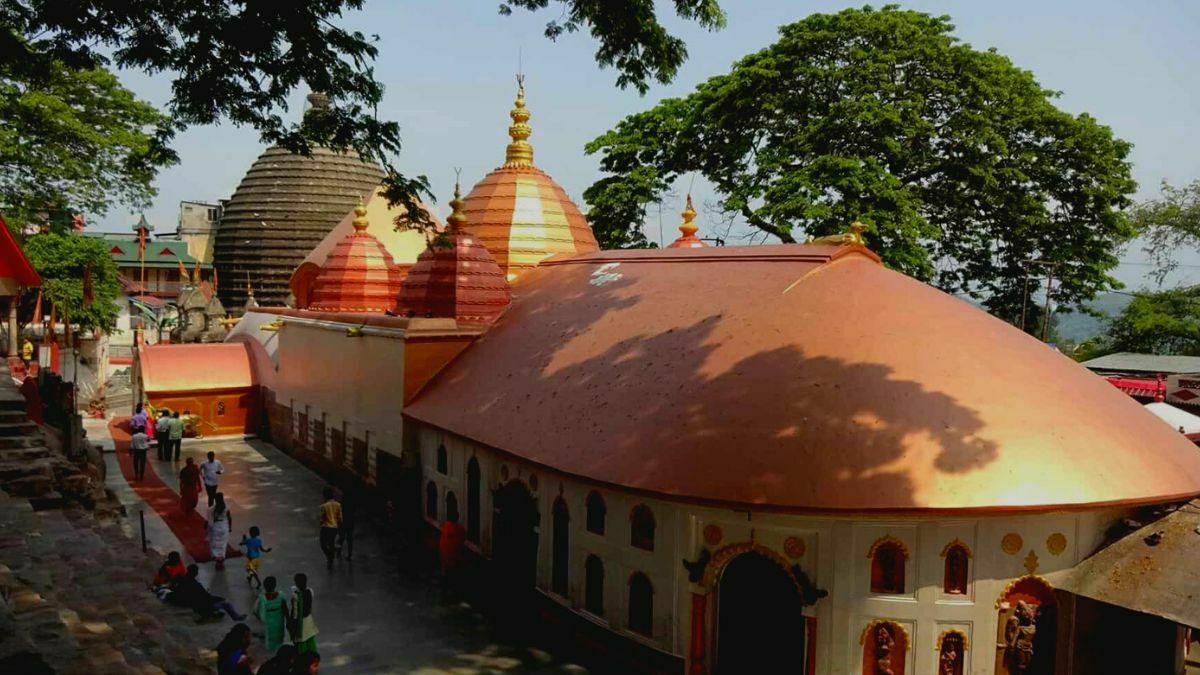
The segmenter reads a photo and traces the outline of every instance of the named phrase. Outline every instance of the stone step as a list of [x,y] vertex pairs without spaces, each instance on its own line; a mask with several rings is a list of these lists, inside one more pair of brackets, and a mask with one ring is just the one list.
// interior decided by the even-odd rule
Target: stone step
[[6,437],[23,436],[35,436],[41,432],[37,425],[26,420],[22,422],[0,422],[0,436]]
[[43,439],[39,437],[27,436],[13,436],[9,437],[0,437],[0,449],[36,447],[45,447]]

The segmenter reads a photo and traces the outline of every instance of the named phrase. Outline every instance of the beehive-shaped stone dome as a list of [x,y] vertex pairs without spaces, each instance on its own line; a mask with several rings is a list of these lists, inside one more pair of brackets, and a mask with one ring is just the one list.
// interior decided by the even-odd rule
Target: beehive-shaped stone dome
[[[251,166],[223,210],[214,244],[214,264],[220,276],[231,279],[250,278],[257,292],[257,301],[264,306],[283,306],[289,294],[288,282],[294,269],[354,207],[358,200],[371,194],[384,177],[379,165],[362,160],[356,153],[338,153],[323,147],[313,147],[311,156],[298,155],[280,147],[269,147]],[[225,307],[243,307],[247,302],[246,288],[230,283],[219,290]],[[309,95],[312,106],[327,105],[319,95]]]

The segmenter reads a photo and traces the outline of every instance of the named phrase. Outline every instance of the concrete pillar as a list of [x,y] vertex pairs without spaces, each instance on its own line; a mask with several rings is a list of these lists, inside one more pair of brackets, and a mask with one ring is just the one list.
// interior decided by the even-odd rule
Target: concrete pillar
[[19,353],[20,345],[18,333],[19,329],[18,316],[19,295],[12,295],[9,300],[8,327],[8,354],[9,358],[14,358],[19,357]]

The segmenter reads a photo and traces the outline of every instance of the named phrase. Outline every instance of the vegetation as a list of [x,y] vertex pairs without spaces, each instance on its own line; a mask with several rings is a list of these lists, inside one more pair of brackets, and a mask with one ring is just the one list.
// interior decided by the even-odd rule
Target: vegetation
[[1138,204],[1133,211],[1133,221],[1145,239],[1145,249],[1154,264],[1154,275],[1159,284],[1179,265],[1175,255],[1180,248],[1188,247],[1194,250],[1200,246],[1200,179],[1182,187],[1175,187],[1164,181],[1160,197]]
[[0,158],[0,204],[11,227],[18,228],[29,222],[42,223],[69,208],[101,215],[117,202],[136,207],[145,206],[154,194],[152,183],[158,169],[174,163],[177,157],[162,144],[169,131],[169,118],[121,86],[114,75],[103,68],[71,69],[59,61],[47,61],[44,69],[36,72],[5,62],[0,64]]
[[1200,287],[1190,287],[1140,294],[1111,322],[1104,345],[1108,351],[1125,351],[1157,354],[1200,355]]
[[1019,324],[1022,304],[1037,305],[1026,293],[1026,266],[1030,258],[1057,263],[1054,299],[1059,305],[1075,305],[1118,283],[1108,272],[1117,264],[1117,249],[1135,233],[1123,210],[1135,188],[1127,158],[1131,146],[1086,114],[1073,116],[1054,106],[1056,93],[1040,86],[1033,76],[994,51],[979,51],[955,40],[949,19],[886,6],[815,15],[781,28],[778,42],[735,63],[730,73],[709,79],[684,98],[669,99],[627,119],[586,146],[609,174],[585,191],[590,220],[603,247],[647,246],[642,228],[646,209],[681,175],[698,172],[714,184],[723,214],[785,242],[844,231],[856,219],[868,225],[867,241],[889,265],[949,291],[971,295],[1000,317]]
[[[102,239],[54,232],[30,236],[25,242],[24,251],[42,279],[42,288],[44,311],[48,313],[51,304],[56,308],[58,320],[72,324],[82,331],[96,329],[111,332],[115,326],[119,310],[116,301],[121,291],[117,267]],[[31,317],[39,289],[25,289],[22,296],[22,305],[26,314]],[[90,266],[93,301],[84,304],[84,284],[85,270]]]
[[[378,38],[340,28],[335,21],[346,11],[361,9],[364,0],[308,0],[304,2],[244,2],[232,0],[97,0],[90,2],[44,2],[37,0],[9,0],[0,6],[0,74],[14,82],[44,84],[65,68],[82,74],[109,65],[171,75],[170,125],[158,127],[154,146],[143,153],[142,170],[151,170],[171,159],[166,147],[173,133],[189,125],[214,123],[223,119],[258,129],[263,140],[306,154],[315,145],[354,150],[385,165],[389,199],[406,207],[416,225],[428,224],[428,214],[416,204],[421,194],[432,200],[425,177],[404,177],[392,167],[389,158],[402,149],[398,123],[378,119],[375,112],[385,90],[373,73]],[[650,79],[669,80],[686,56],[686,48],[658,22],[653,0],[559,0],[565,18],[548,24],[549,37],[586,28],[599,41],[598,62],[617,68],[619,84],[645,90]],[[290,123],[280,114],[290,93],[303,83],[330,97],[332,108]],[[715,29],[725,21],[716,0],[674,0],[678,15]],[[501,11],[544,9],[550,0],[510,0],[501,4]],[[28,145],[57,142],[55,138],[32,135],[23,140]]]

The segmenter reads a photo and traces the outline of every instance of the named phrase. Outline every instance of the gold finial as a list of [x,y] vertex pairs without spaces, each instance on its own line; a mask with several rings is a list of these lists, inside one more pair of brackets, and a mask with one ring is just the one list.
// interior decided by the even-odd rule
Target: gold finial
[[823,236],[821,237],[810,237],[806,243],[816,245],[829,245],[833,246],[854,245],[865,246],[865,239],[863,233],[868,229],[863,223],[856,221],[850,226],[848,231],[841,234]]
[[356,216],[353,221],[353,225],[356,232],[363,232],[368,228],[369,222],[366,216],[367,212],[364,202],[361,195],[354,210]]
[[533,165],[533,150],[527,139],[531,134],[531,128],[528,122],[530,114],[525,105],[525,94],[523,85],[524,74],[517,75],[518,91],[514,107],[509,113],[514,123],[507,129],[512,141],[507,147],[505,167],[525,167]]
[[246,286],[247,294],[248,298],[253,298],[254,294],[250,279],[249,273],[247,270],[246,275]]
[[689,191],[686,200],[686,205],[685,209],[680,215],[684,218],[683,222],[679,227],[680,232],[686,237],[694,236],[698,230],[698,226],[693,222],[697,214],[693,206],[692,199]]
[[450,231],[460,231],[467,224],[467,218],[461,209],[464,203],[461,196],[459,180],[460,168],[456,168],[456,179],[453,198],[449,203],[452,208],[452,213],[447,217],[446,221]]

